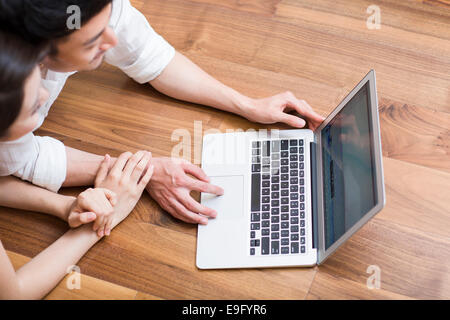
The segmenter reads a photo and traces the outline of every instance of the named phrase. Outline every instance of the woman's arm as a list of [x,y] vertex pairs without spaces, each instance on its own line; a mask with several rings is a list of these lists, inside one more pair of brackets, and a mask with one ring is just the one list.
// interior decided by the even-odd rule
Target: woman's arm
[[86,225],[76,229],[71,229],[55,242],[22,267],[16,273],[1,243],[0,244],[0,299],[39,299],[45,296],[49,291],[55,287],[58,283],[67,273],[67,268],[76,264],[85,253],[100,239],[90,226]]
[[[70,230],[55,242],[25,265],[15,272],[13,267],[0,241],[0,299],[38,299],[43,297],[60,282],[67,272],[67,268],[76,264],[83,255],[101,238],[92,229],[90,225],[84,225],[78,228]],[[124,153],[118,159],[111,170],[109,170],[110,158],[106,156],[101,165],[95,182],[97,188],[107,188],[114,191],[117,196],[117,203],[114,208],[114,213],[110,227],[112,229],[125,219],[135,206],[153,173],[153,166],[149,166],[151,155],[140,150],[134,156],[130,153]],[[20,196],[13,196],[9,192],[7,196],[1,196],[4,201],[16,202]],[[24,199],[29,195],[25,194],[22,198],[28,203],[22,207],[33,206],[37,203]],[[22,185],[19,191],[15,190],[14,193],[31,191]],[[50,204],[47,209],[56,210]],[[3,182],[10,182],[10,180],[3,180]]]
[[65,221],[67,221],[70,209],[76,198],[69,196],[64,196],[36,186],[12,176],[5,177],[0,177],[0,206],[2,206],[31,211],[35,211],[49,214],[57,217]]

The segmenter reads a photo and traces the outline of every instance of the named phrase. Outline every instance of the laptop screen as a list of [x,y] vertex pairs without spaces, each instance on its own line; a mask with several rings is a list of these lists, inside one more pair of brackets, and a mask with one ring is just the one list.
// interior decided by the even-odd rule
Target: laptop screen
[[375,166],[373,154],[372,128],[370,114],[369,85],[368,81],[359,91],[321,132],[323,163],[324,216],[325,250],[332,245],[376,205],[376,187]]

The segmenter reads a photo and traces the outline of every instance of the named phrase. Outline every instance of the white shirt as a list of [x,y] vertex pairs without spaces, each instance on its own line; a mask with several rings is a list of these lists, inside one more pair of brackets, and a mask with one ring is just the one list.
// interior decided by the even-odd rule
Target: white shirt
[[[175,54],[175,49],[164,39],[153,30],[144,16],[130,4],[129,0],[113,0],[112,7],[112,12],[109,24],[114,31],[118,39],[118,45],[106,52],[105,61],[110,64],[118,67],[137,82],[146,83],[156,78],[170,62]],[[32,132],[17,140],[5,142],[0,142],[0,176],[13,175],[27,181],[55,192],[59,190],[66,178],[67,163],[65,146],[59,141],[50,137],[37,137]],[[34,130],[39,129],[48,113],[50,108],[59,95],[69,77],[76,72],[60,73],[49,70],[43,84],[49,92],[49,100],[39,109],[40,118],[37,126]]]

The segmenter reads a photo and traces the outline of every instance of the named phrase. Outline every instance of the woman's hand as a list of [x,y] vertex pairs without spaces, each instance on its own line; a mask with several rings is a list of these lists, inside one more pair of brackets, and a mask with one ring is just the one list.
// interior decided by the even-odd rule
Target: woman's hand
[[[107,222],[112,218],[113,208],[117,200],[115,193],[107,189],[101,188],[89,188],[78,196],[73,202],[68,211],[67,220],[70,227],[75,228],[81,225],[90,223],[94,221],[94,229],[96,230],[102,227],[104,228]],[[104,235],[99,233],[99,237]]]
[[153,173],[153,165],[149,164],[152,158],[150,152],[144,151],[139,151],[135,154],[128,152],[121,154],[116,161],[113,167],[109,170],[110,156],[106,155],[99,169],[95,183],[95,188],[106,188],[116,193],[117,199],[111,221],[108,222],[104,228],[104,234],[109,235],[112,228],[113,228],[128,216],[135,206],[141,195],[151,178]]

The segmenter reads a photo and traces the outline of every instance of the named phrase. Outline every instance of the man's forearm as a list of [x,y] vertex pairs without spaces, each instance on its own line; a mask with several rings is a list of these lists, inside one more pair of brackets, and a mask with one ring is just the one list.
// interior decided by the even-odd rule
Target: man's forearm
[[170,63],[158,77],[150,82],[153,87],[159,91],[169,96],[177,99],[205,105],[247,117],[251,104],[252,99],[225,85],[208,74],[186,57],[177,51],[175,56]]
[[[66,179],[63,184],[63,187],[86,186],[93,185],[100,165],[104,158],[104,156],[97,155],[72,148],[66,146],[67,164],[67,170]],[[110,163],[112,167],[115,162],[116,158],[111,158]]]

